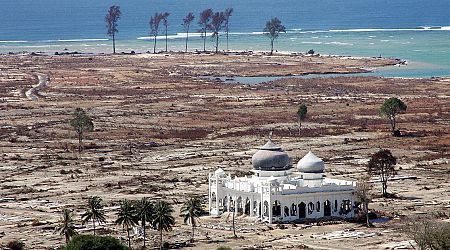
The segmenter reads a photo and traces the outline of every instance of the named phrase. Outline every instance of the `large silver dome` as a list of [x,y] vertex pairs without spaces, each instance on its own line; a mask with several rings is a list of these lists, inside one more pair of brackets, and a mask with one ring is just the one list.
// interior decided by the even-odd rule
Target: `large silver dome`
[[290,169],[291,167],[289,156],[277,145],[273,143],[271,139],[254,154],[252,158],[252,162],[253,168],[257,170],[272,171],[280,171]]
[[325,168],[323,160],[314,155],[311,151],[307,154],[298,162],[297,167],[300,172],[307,173],[323,173]]

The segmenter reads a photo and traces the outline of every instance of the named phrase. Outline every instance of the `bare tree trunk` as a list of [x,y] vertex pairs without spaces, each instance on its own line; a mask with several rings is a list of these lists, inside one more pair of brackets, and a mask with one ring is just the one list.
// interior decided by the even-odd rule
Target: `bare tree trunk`
[[82,132],[80,131],[78,131],[78,139],[79,143],[78,148],[78,152],[81,153],[82,149]]
[[167,24],[165,27],[165,52],[168,52],[168,37],[167,28]]
[[273,53],[274,41],[275,40],[271,39],[271,50],[270,55],[273,55]]
[[382,187],[383,197],[387,197],[387,180],[383,180],[382,185]]
[[195,233],[195,232],[194,229],[195,231],[195,227],[193,224],[192,227],[192,243],[194,241]]
[[144,235],[143,243],[143,247],[145,250],[146,244],[146,231],[145,222],[144,220],[143,227],[143,237]]
[[94,237],[96,235],[95,222],[94,217],[93,219],[93,227]]
[[187,54],[188,49],[188,45],[189,31],[189,27],[187,30],[186,42],[185,47],[185,51]]
[[298,134],[300,137],[301,133],[301,121],[297,122],[299,123]]
[[363,211],[365,216],[366,222],[366,226],[369,227],[369,223],[368,208],[368,202],[365,201],[362,203],[363,207]]
[[368,227],[370,226],[369,217],[368,211],[369,213],[368,206],[368,202],[365,202],[365,208],[366,222],[367,227]]
[[228,53],[229,51],[229,33],[228,28],[227,26],[226,36],[227,50]]
[[154,48],[153,52],[155,55],[156,51],[156,44],[157,34],[155,34],[154,39]]
[[131,249],[131,245],[130,232],[129,228],[127,226],[127,230],[128,242],[129,249]]
[[203,46],[203,52],[206,52],[206,31],[207,27],[205,25],[204,30],[204,32],[203,43],[204,41]]
[[115,47],[115,36],[114,32],[112,36],[113,40],[113,54],[117,53],[116,52]]
[[162,250],[163,242],[163,236],[162,227],[160,230],[160,250]]
[[218,53],[219,39],[219,35],[217,32],[216,39],[216,55]]
[[395,115],[391,115],[393,116],[389,116],[389,118],[391,126],[392,135],[395,135],[396,125],[396,120]]

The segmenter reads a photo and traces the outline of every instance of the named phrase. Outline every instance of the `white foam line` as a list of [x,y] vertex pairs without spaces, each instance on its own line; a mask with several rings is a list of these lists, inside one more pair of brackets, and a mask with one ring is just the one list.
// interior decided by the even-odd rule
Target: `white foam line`
[[26,43],[30,41],[21,40],[18,40],[14,41],[16,40],[9,41],[5,40],[6,41],[0,41],[0,43]]
[[[77,42],[92,41],[107,41],[110,39],[105,39],[99,38],[101,39],[65,39],[55,40],[58,42]],[[50,39],[49,41],[51,41]]]

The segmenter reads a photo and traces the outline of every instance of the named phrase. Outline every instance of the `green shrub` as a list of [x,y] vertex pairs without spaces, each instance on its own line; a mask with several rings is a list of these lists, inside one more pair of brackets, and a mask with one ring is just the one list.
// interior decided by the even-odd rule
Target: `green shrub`
[[221,246],[216,249],[218,250],[232,250],[232,248],[230,247],[225,246]]
[[22,242],[17,240],[13,240],[13,241],[8,242],[7,247],[7,249],[12,250],[23,250],[25,248],[25,244]]
[[65,250],[128,250],[129,248],[125,246],[117,239],[113,237],[109,236],[105,236],[83,235],[74,236],[67,246],[62,248]]

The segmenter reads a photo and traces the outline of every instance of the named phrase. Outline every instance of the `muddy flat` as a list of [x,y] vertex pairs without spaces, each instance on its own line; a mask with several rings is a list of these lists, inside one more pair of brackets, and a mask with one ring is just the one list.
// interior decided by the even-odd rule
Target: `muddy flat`
[[[165,240],[173,244],[187,245],[191,231],[178,215],[181,203],[190,195],[201,195],[207,205],[208,184],[207,175],[220,167],[235,176],[251,175],[251,155],[266,141],[268,133],[273,130],[273,139],[289,153],[294,164],[310,150],[325,160],[327,177],[356,180],[364,174],[368,158],[380,148],[390,149],[397,158],[398,175],[418,177],[393,180],[388,184],[388,191],[396,194],[398,198],[379,198],[381,187],[377,182],[373,190],[375,198],[371,208],[388,219],[367,228],[360,224],[341,221],[305,224],[268,225],[240,215],[237,219],[238,240],[232,237],[230,217],[226,215],[216,218],[202,216],[194,244],[188,244],[188,249],[214,249],[220,246],[247,249],[251,248],[378,249],[409,247],[409,238],[403,229],[405,219],[414,215],[438,212],[448,216],[450,205],[450,81],[443,79],[392,79],[361,76],[305,79],[287,78],[255,85],[230,84],[198,76],[285,76],[318,73],[359,73],[371,68],[397,64],[396,59],[247,55],[204,55],[163,54],[157,55],[77,56],[39,56],[19,55],[1,56],[0,73],[0,179],[0,245],[21,238],[30,249],[53,249],[65,243],[63,238],[55,230],[63,208],[73,209],[80,233],[92,233],[90,225],[81,225],[80,217],[89,196],[100,196],[106,204],[108,223],[101,227],[100,234],[111,234],[125,240],[126,234],[120,226],[114,226],[119,200],[146,197],[169,200],[175,207],[177,224],[173,231],[164,234]],[[402,137],[391,137],[388,121],[379,115],[379,107],[388,97],[398,97],[408,105],[407,112],[398,117]],[[68,123],[76,106],[84,108],[93,119],[95,130],[85,135],[84,152],[77,153],[78,142],[75,133]],[[296,112],[301,102],[308,105],[308,117],[299,132]],[[26,93],[39,83],[40,75],[48,76],[48,82],[28,99]],[[157,243],[158,233],[150,230],[149,245]],[[139,247],[143,240],[133,233],[133,246]]]

